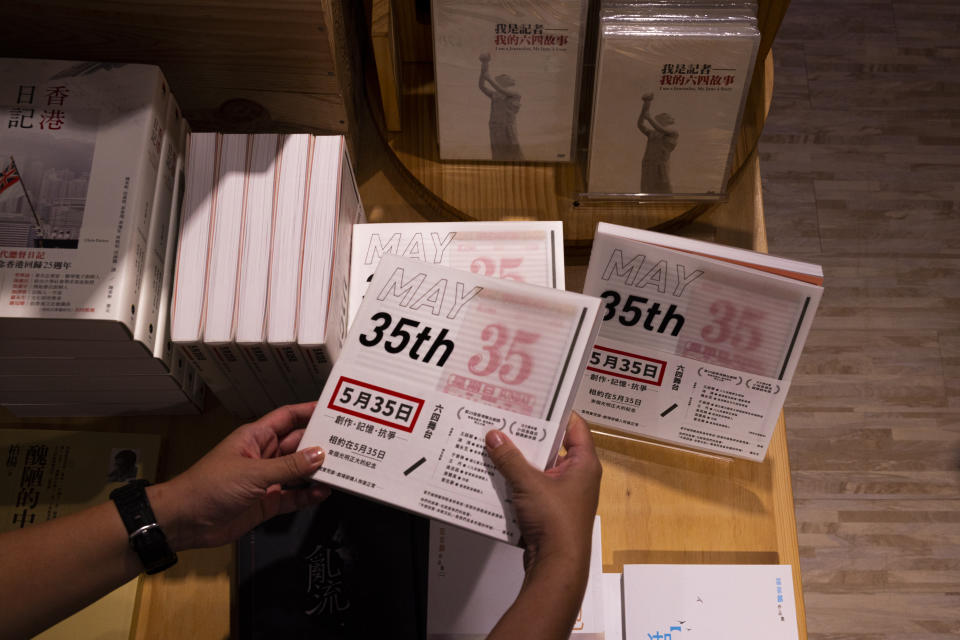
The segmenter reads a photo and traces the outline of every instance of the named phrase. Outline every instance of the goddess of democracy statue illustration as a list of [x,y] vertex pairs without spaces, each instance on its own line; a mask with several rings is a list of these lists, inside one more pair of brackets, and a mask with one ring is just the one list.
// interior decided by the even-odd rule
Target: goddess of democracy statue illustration
[[492,161],[511,161],[516,162],[525,160],[519,145],[517,132],[516,115],[520,107],[521,95],[512,89],[516,83],[510,75],[500,74],[494,79],[489,76],[490,53],[486,53],[479,56],[481,67],[479,79],[479,88],[490,100],[489,129]]
[[649,113],[654,96],[652,92],[642,95],[643,104],[637,125],[639,129],[647,138],[647,144],[642,161],[641,174],[641,192],[646,193],[672,193],[669,175],[669,162],[671,153],[676,147],[679,135],[677,131],[669,128],[676,123],[674,119],[669,113],[661,113],[652,118]]

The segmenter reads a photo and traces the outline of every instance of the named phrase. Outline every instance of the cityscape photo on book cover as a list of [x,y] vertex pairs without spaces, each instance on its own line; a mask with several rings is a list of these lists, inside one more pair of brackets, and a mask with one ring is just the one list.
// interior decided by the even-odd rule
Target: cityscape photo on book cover
[[7,122],[0,140],[0,247],[42,247],[77,248],[82,224],[97,132],[97,112],[89,109],[65,110],[69,103],[69,91],[54,78],[44,85],[23,85],[3,88],[2,107],[7,116]]

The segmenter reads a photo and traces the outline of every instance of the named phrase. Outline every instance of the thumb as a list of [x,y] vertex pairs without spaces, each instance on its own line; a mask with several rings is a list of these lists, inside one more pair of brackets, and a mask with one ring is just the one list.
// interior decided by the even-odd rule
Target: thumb
[[297,481],[306,479],[319,469],[325,459],[325,452],[319,447],[311,447],[283,456],[261,460],[261,479],[268,485],[293,483]]
[[497,429],[493,429],[486,434],[485,439],[488,453],[495,466],[515,489],[525,489],[536,475],[538,471],[527,462],[523,454],[510,439],[507,435]]

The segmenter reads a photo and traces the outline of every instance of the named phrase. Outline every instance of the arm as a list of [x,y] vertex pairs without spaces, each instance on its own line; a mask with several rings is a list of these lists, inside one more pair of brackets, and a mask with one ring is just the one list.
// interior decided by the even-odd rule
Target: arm
[[506,640],[516,638],[527,640],[567,640],[582,602],[588,576],[592,526],[597,507],[602,469],[587,426],[579,416],[572,414],[564,443],[567,452],[553,468],[543,472],[531,466],[507,436],[497,430],[487,433],[486,442],[490,457],[509,482],[525,546],[525,580],[516,599],[488,636],[488,640]]
[[643,105],[638,120],[637,125],[639,130],[646,135],[649,136],[650,130],[645,126],[644,121],[649,119],[649,109],[654,95],[648,93],[643,95],[642,98]]
[[479,88],[487,97],[492,97],[494,92],[485,86],[485,81],[493,83],[489,76],[488,70],[490,57],[489,54],[484,54],[479,57],[481,64],[481,69],[478,84]]
[[[279,408],[255,422],[240,427],[183,474],[167,482],[147,487],[147,494],[156,517],[174,550],[218,546],[232,541],[267,518],[321,501],[329,495],[329,488],[319,484],[297,489],[284,489],[281,485],[307,479],[323,464],[323,450],[316,448],[295,452],[314,407],[314,402]],[[0,602],[17,602],[17,607],[0,607],[0,637],[29,637],[87,605],[138,575],[143,570],[138,556],[129,548],[127,532],[113,502],[107,502],[63,518],[0,535]]]

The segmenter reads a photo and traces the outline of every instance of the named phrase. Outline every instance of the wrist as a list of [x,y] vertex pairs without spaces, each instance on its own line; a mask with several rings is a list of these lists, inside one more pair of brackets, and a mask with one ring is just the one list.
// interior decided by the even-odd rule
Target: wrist
[[177,496],[175,488],[170,486],[170,482],[164,482],[146,487],[146,492],[158,524],[163,531],[171,548],[176,552],[191,548],[187,533],[188,529],[182,511],[183,500]]

